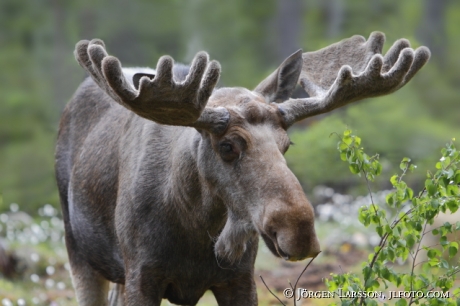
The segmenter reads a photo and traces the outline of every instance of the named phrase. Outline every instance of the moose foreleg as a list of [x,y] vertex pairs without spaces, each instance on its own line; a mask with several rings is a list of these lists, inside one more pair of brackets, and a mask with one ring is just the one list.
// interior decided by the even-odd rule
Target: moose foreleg
[[233,280],[228,284],[224,286],[216,286],[211,289],[217,301],[219,306],[224,306],[243,305],[254,306],[258,305],[258,301],[257,297],[256,286],[253,277],[253,273],[247,273],[238,278]]
[[104,306],[108,305],[108,300],[109,282],[104,278],[87,263],[85,261],[76,259],[77,256],[70,256],[71,271],[73,284],[76,292],[77,301],[80,306]]

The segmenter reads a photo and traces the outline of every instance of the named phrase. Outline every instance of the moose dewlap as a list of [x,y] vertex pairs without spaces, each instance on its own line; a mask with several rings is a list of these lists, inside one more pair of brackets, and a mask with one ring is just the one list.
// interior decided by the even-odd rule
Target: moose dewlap
[[[66,231],[66,242],[77,299],[80,305],[108,305],[109,281],[118,284],[109,305],[160,305],[163,298],[180,305],[195,305],[206,290],[212,290],[219,305],[258,305],[253,273],[259,235],[275,256],[294,261],[316,256],[320,251],[320,245],[315,233],[314,212],[297,179],[287,166],[283,156],[290,144],[287,129],[295,122],[314,115],[324,113],[358,100],[390,93],[404,86],[429,59],[428,48],[411,49],[407,40],[397,40],[385,55],[381,55],[384,38],[383,33],[373,32],[367,41],[362,36],[355,36],[315,52],[295,52],[253,90],[241,88],[215,88],[220,75],[220,65],[203,52],[198,53],[190,66],[176,65],[169,56],[161,57],[155,69],[123,69],[117,58],[107,55],[102,40],[82,41],[76,45],[75,55],[78,62],[90,75],[78,89],[62,115],[56,151],[56,173]],[[291,94],[298,83],[304,88],[310,98],[290,99]]]

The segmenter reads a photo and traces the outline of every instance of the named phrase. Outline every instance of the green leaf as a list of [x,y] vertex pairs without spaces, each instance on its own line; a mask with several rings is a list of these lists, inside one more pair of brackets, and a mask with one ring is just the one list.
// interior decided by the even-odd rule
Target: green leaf
[[414,194],[414,193],[412,189],[408,187],[407,189],[406,187],[406,195],[408,199],[412,199]]
[[353,301],[354,300],[348,300],[342,299],[341,302],[341,306],[351,306]]
[[425,286],[424,282],[420,279],[419,279],[417,280],[416,280],[414,285],[414,289],[419,289],[424,287]]
[[454,257],[457,254],[458,250],[458,246],[459,246],[457,242],[451,242],[449,245],[448,249],[449,255],[450,257]]
[[351,164],[349,166],[350,171],[354,174],[356,174],[360,173],[360,169],[358,165],[355,163]]
[[327,278],[326,280],[326,284],[329,290],[332,291],[336,291],[338,288],[338,284],[334,281],[329,281]]
[[447,188],[447,194],[452,196],[456,196],[460,194],[459,189],[460,188],[456,185],[448,185]]
[[355,154],[357,159],[360,163],[361,164],[362,164],[365,158],[364,157],[365,153],[364,155],[361,150],[355,150]]
[[400,169],[404,171],[407,167],[409,163],[411,160],[410,158],[404,157],[400,164]]
[[406,237],[407,247],[409,248],[413,248],[411,247],[415,244],[415,240],[413,235],[412,234],[408,234]]
[[387,224],[385,226],[385,233],[390,234],[394,233],[393,232],[392,228]]
[[371,277],[372,271],[370,267],[369,266],[365,266],[362,271],[363,271],[363,275],[365,280],[369,279]]
[[395,306],[407,306],[407,301],[403,298],[399,299],[395,304]]
[[454,183],[459,184],[460,184],[460,170],[457,170],[455,173],[455,175],[453,179]]
[[366,299],[366,306],[378,306],[378,303],[374,300],[370,299]]
[[379,284],[378,280],[374,279],[368,279],[364,285],[365,288],[368,289],[375,289],[379,287],[380,287],[380,282]]
[[379,226],[376,227],[376,230],[379,236],[382,237],[383,235],[383,227],[379,225]]
[[406,248],[403,248],[400,253],[399,255],[404,262],[408,257],[409,255],[409,250],[406,246]]
[[432,258],[430,259],[436,258],[436,257],[438,253],[436,249],[429,249],[427,253],[428,258]]
[[371,222],[375,224],[379,224],[380,222],[380,220],[378,216],[374,214],[372,214],[371,217]]
[[396,284],[396,286],[400,287],[398,286],[400,286],[402,282],[402,278],[400,276],[396,276],[395,274]]
[[348,149],[348,145],[347,144],[343,142],[339,142],[338,148],[340,151],[344,151]]
[[447,179],[449,179],[453,177],[454,175],[454,170],[451,168],[447,169],[449,170],[444,171],[444,173]]
[[453,199],[449,199],[451,200],[446,201],[446,203],[445,203],[449,210],[453,213],[454,213],[458,210],[459,206],[459,203]]
[[440,241],[441,246],[447,246],[449,243],[449,241],[448,241],[446,236],[441,236]]
[[359,147],[361,143],[361,138],[357,136],[354,136],[354,139],[355,145]]
[[352,149],[346,151],[347,162],[348,161],[349,163],[353,163],[357,160],[356,159],[355,155],[354,150],[350,150]]
[[359,211],[358,215],[358,219],[361,224],[364,224],[366,220],[367,214],[362,211]]
[[381,270],[380,273],[383,278],[388,280],[391,281],[390,277],[391,275],[390,271],[389,270],[385,265]]
[[381,166],[380,162],[376,161],[374,161],[375,165],[374,164],[375,170],[375,175],[377,176],[381,174],[382,170],[382,164]]
[[429,195],[432,196],[434,196],[437,191],[437,189],[435,185],[433,183],[431,179],[427,179],[425,182],[425,186],[427,190]]
[[366,173],[366,177],[367,177],[369,181],[373,182],[375,177],[374,176],[372,173],[368,172]]
[[440,266],[445,269],[449,269],[450,265],[449,264],[445,259],[441,258],[440,261]]
[[392,192],[393,193],[389,193],[386,197],[386,202],[388,205],[393,206],[394,204],[394,193]]
[[350,145],[351,145],[353,140],[350,136],[347,135],[343,137],[342,140],[345,144]]
[[444,168],[448,167],[451,161],[450,157],[443,157],[441,160],[441,161],[443,168]]
[[388,259],[393,262],[395,260],[396,256],[393,248],[388,248]]
[[422,270],[426,275],[429,271],[430,273],[431,268],[431,264],[430,266],[429,262],[426,262],[422,264]]

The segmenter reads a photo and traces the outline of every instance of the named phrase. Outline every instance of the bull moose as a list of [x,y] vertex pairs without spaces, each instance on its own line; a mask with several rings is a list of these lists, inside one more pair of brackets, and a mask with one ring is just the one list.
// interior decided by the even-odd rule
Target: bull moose
[[[80,305],[108,305],[109,282],[118,284],[110,305],[160,305],[162,298],[179,305],[195,305],[207,290],[212,291],[219,305],[258,305],[254,277],[254,265],[260,235],[274,255],[291,262],[315,256],[321,251],[314,227],[314,212],[297,179],[287,166],[284,155],[291,143],[286,130],[296,122],[308,117],[327,112],[360,99],[388,94],[404,86],[429,59],[430,53],[426,46],[413,50],[406,39],[397,40],[385,55],[381,55],[385,37],[383,33],[373,32],[367,41],[363,36],[354,36],[314,52],[295,52],[253,90],[242,88],[215,88],[221,72],[219,62],[209,60],[205,52],[197,53],[190,66],[176,65],[171,57],[161,56],[156,69],[138,68],[122,69],[119,59],[107,55],[102,40],[82,41],[76,44],[75,58],[90,75],[80,86],[65,109],[61,119],[56,151],[56,174],[64,219],[66,243],[77,300]],[[295,99],[290,97],[298,83],[309,94],[308,98]]]

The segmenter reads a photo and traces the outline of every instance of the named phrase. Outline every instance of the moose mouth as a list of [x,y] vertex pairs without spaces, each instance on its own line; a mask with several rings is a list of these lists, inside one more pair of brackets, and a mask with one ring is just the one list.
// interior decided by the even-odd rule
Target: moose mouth
[[288,261],[291,260],[291,256],[282,251],[278,244],[276,240],[276,236],[272,238],[273,237],[268,236],[267,234],[261,233],[261,236],[265,242],[265,243],[269,249],[275,256],[280,257]]

